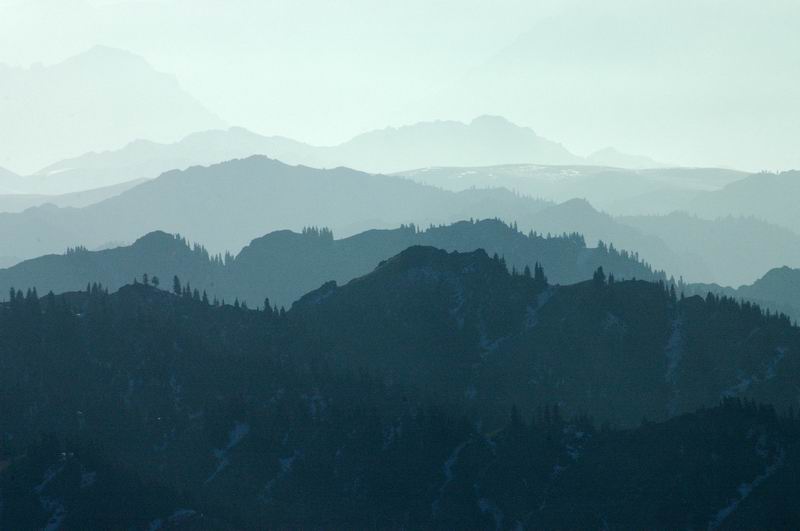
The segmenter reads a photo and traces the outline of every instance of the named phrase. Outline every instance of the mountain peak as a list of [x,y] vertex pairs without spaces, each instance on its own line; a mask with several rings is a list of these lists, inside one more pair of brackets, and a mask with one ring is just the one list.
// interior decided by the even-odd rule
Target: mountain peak
[[467,265],[472,270],[482,266],[487,267],[491,264],[491,260],[482,248],[471,252],[446,251],[435,247],[416,245],[410,247],[391,258],[381,263],[375,271],[388,273],[423,268],[433,271],[462,271]]
[[95,45],[83,52],[73,56],[64,61],[62,64],[76,64],[82,66],[94,68],[110,68],[115,70],[124,67],[137,66],[145,68],[152,68],[148,62],[141,56],[129,51],[104,45]]
[[524,128],[514,123],[502,116],[496,115],[482,115],[474,118],[469,125],[472,126],[484,128],[496,127],[511,128]]
[[185,245],[180,237],[176,235],[170,234],[160,230],[156,230],[145,235],[139,238],[133,243],[132,247],[154,249],[159,249],[176,247],[184,247]]

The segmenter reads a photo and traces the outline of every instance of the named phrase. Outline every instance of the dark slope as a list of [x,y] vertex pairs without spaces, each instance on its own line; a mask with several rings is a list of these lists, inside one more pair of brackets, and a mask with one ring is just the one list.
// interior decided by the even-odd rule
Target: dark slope
[[[799,337],[785,321],[724,300],[674,300],[657,284],[606,281],[602,278],[569,287],[546,286],[538,276],[513,275],[482,251],[455,253],[414,246],[343,287],[327,285],[305,296],[287,315],[210,305],[138,284],[108,295],[99,290],[38,299],[21,297],[0,306],[0,407],[3,438],[0,479],[4,506],[33,508],[2,512],[3,528],[38,527],[59,513],[70,527],[102,527],[86,509],[104,488],[104,501],[122,523],[140,528],[189,508],[209,519],[196,527],[334,527],[404,527],[491,528],[521,525],[534,528],[587,528],[604,523],[625,528],[797,525],[798,422],[734,400],[721,406],[628,430],[598,429],[572,412],[589,413],[598,420],[635,426],[644,415],[653,420],[719,403],[724,396],[752,398],[775,404],[779,412],[797,401]],[[137,493],[140,483],[163,487],[157,500]],[[56,433],[62,443],[32,445],[42,431]]]
[[[356,359],[379,370],[394,370],[396,363],[408,364],[414,381],[440,398],[487,410],[515,404],[528,410],[554,401],[572,414],[587,413],[596,418],[626,425],[645,417],[658,419],[714,402],[725,396],[745,396],[787,407],[797,398],[794,371],[799,362],[800,336],[785,318],[765,318],[759,309],[715,297],[678,300],[661,285],[640,281],[610,282],[600,279],[563,287],[545,287],[535,278],[506,274],[501,264],[480,251],[463,255],[425,248],[410,248],[367,275],[338,288],[330,283],[298,300],[290,313],[312,323],[313,337],[325,337],[333,359]],[[460,377],[453,363],[452,349],[459,351]]]
[[569,284],[590,278],[594,270],[600,265],[620,278],[660,279],[664,274],[654,272],[636,256],[607,247],[587,248],[582,236],[574,235],[551,237],[522,233],[497,220],[462,222],[420,231],[411,226],[390,230],[373,230],[335,241],[329,231],[312,229],[301,232],[277,231],[252,241],[234,258],[212,257],[201,247],[190,248],[186,242],[161,232],[148,234],[130,246],[95,252],[78,249],[63,255],[50,255],[30,260],[0,271],[0,294],[12,287],[24,288],[35,287],[41,293],[80,290],[92,281],[114,290],[143,275],[156,276],[167,286],[175,276],[214,297],[232,301],[236,298],[260,305],[267,296],[275,305],[288,306],[303,294],[330,280],[342,283],[369,272],[380,262],[413,245],[428,245],[448,250],[471,251],[480,248],[504,257],[509,266],[521,271],[526,267],[533,268],[537,262],[545,267],[553,283]]
[[704,295],[709,292],[735,298],[753,301],[776,312],[782,312],[792,318],[795,322],[800,321],[800,269],[785,267],[771,269],[754,283],[747,285],[743,285],[737,288],[725,287],[715,284],[688,284],[683,289],[688,293]]

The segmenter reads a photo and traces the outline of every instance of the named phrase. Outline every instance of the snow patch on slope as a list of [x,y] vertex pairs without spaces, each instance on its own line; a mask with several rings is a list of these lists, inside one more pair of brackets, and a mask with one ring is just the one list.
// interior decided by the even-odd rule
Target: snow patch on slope
[[238,445],[245,436],[249,433],[250,429],[249,424],[241,422],[236,422],[229,435],[228,443],[225,448],[219,449],[215,449],[213,452],[218,461],[215,471],[209,476],[205,482],[207,484],[214,480],[216,476],[226,468],[230,461],[229,452]]

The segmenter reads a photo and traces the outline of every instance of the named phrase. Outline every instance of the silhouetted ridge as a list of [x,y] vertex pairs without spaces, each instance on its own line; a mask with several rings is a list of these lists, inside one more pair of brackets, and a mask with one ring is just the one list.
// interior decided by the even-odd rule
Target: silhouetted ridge
[[480,249],[504,259],[509,270],[523,271],[527,266],[532,272],[536,263],[540,263],[553,283],[568,284],[591,278],[594,270],[600,266],[618,278],[665,279],[664,274],[653,270],[636,255],[603,243],[595,248],[588,247],[580,234],[543,235],[533,232],[525,233],[496,219],[464,221],[448,225],[431,226],[423,230],[411,224],[385,230],[371,230],[343,239],[335,239],[331,230],[323,227],[307,227],[298,232],[282,230],[254,239],[235,256],[210,254],[203,246],[157,231],[140,238],[134,245],[93,253],[81,247],[81,254],[57,255],[30,260],[0,272],[0,294],[12,286],[36,286],[41,293],[72,291],[81,288],[90,282],[99,282],[113,290],[146,273],[167,282],[176,275],[193,286],[206,290],[211,297],[245,300],[258,305],[268,296],[273,304],[287,307],[301,296],[329,280],[342,284],[375,269],[376,265],[410,247],[421,245],[452,251],[469,252]]
[[178,236],[161,231],[153,231],[136,240],[132,245],[132,247],[155,250],[169,248],[174,248],[187,247],[185,240],[183,240]]
[[483,269],[497,268],[498,264],[491,261],[483,249],[479,249],[472,252],[449,252],[429,246],[414,245],[408,248],[397,255],[383,262],[376,268],[375,275],[390,275],[400,273],[406,273],[411,270],[418,269],[425,269],[432,272],[447,273],[457,273],[467,271],[473,272]]

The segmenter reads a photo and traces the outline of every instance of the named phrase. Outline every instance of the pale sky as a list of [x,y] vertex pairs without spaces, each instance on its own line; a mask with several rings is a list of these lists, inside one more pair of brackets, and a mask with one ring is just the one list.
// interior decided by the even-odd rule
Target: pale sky
[[716,0],[639,1],[429,0],[381,1],[233,0],[0,0],[0,62],[16,66],[55,63],[98,44],[121,48],[142,56],[159,70],[174,74],[187,91],[228,123],[266,134],[278,134],[317,144],[335,144],[370,129],[434,119],[468,120],[480,114],[500,114],[562,144],[580,156],[607,146],[683,165],[718,165],[752,170],[800,167],[800,2],[793,0],[730,1]]

